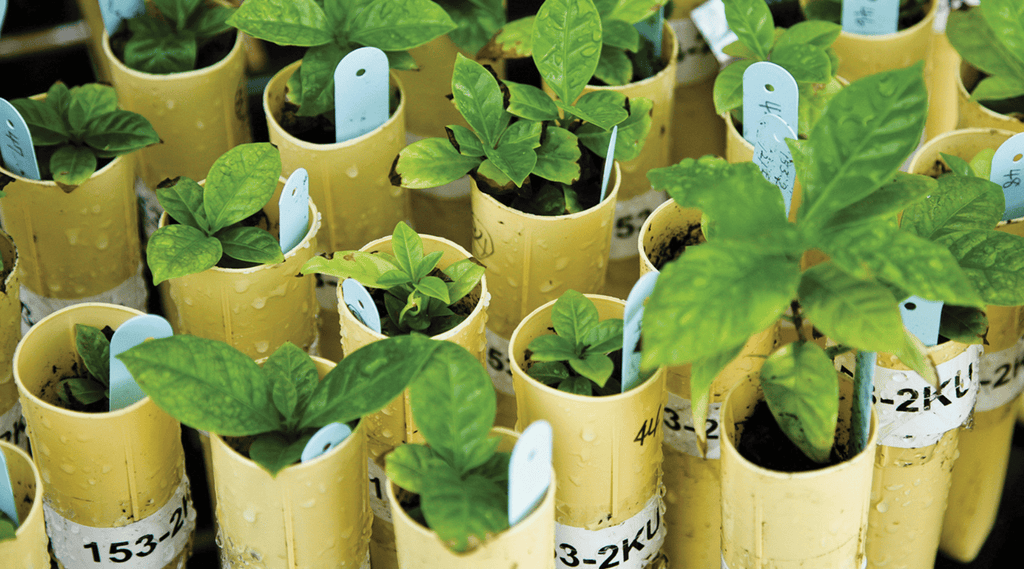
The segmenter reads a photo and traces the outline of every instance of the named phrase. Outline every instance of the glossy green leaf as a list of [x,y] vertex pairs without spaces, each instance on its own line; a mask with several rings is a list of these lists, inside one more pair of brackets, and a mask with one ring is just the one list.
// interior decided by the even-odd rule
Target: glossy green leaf
[[614,370],[614,364],[611,359],[606,355],[598,353],[589,353],[580,358],[571,358],[568,360],[571,367],[575,372],[592,381],[599,387],[604,387]]
[[116,154],[122,154],[134,151],[159,142],[159,137],[147,119],[137,114],[131,112],[120,110],[93,117],[86,126],[83,139],[86,144],[96,149]]
[[[843,89],[843,85],[836,77],[831,77],[826,83],[799,83],[798,88],[800,103],[798,111],[798,134],[802,138],[806,138],[820,119],[832,98]],[[832,65],[839,65],[835,61]]]
[[228,20],[229,24],[254,37],[281,45],[314,46],[320,45],[333,41],[333,33],[323,9],[315,0],[251,0],[243,3]]
[[625,109],[626,97],[617,91],[607,90],[597,90],[583,95],[571,108],[571,112],[583,120],[607,131],[626,120],[631,114]]
[[261,210],[274,193],[281,173],[281,161],[278,149],[269,143],[241,144],[229,150],[215,161],[207,175],[204,194],[204,208],[211,232],[216,232]]
[[469,53],[477,53],[501,28],[506,23],[505,8],[501,0],[480,0],[465,2],[458,0],[443,0],[438,2],[457,25],[456,29],[448,33],[448,37],[461,49]]
[[784,346],[769,356],[761,370],[761,384],[768,405],[779,426],[792,442],[811,459],[818,463],[828,463],[838,420],[838,378],[831,361],[820,347],[811,342],[797,342]]
[[535,19],[532,15],[507,23],[502,28],[487,45],[482,48],[479,55],[486,58],[507,59],[530,57],[533,52],[533,45],[532,36]]
[[80,135],[84,132],[89,120],[93,117],[112,112],[117,111],[117,95],[113,88],[109,86],[94,83],[74,87],[69,93],[68,113],[67,118],[73,132]]
[[392,248],[400,269],[410,276],[415,275],[418,263],[423,257],[423,246],[422,241],[418,234],[404,222],[399,221],[392,235]]
[[492,148],[498,144],[499,138],[508,125],[511,117],[504,109],[504,97],[497,80],[492,73],[475,61],[458,54],[455,63],[452,80],[452,92],[455,106],[485,144]]
[[434,298],[441,301],[447,306],[450,302],[448,289],[445,283],[438,277],[429,276],[424,278],[415,284],[415,289],[425,297]]
[[757,61],[749,60],[740,60],[729,65],[717,75],[713,88],[713,100],[716,113],[723,114],[742,106],[742,77],[746,69]]
[[940,324],[939,335],[954,341],[969,344],[981,344],[988,327],[988,320],[984,311],[976,308],[952,306],[944,304]]
[[96,155],[92,149],[84,146],[68,145],[60,148],[50,157],[49,166],[54,181],[69,186],[77,186],[88,180],[96,170],[97,162]]
[[994,228],[1001,219],[1005,208],[1005,201],[1003,191],[1000,185],[981,178],[952,175],[942,177],[938,180],[936,189],[927,198],[907,207],[901,221],[900,228],[926,239],[933,241],[946,234],[954,232],[976,230],[988,230]]
[[[653,108],[653,103],[650,99],[642,98],[635,98],[630,101],[631,105],[630,114],[628,118],[617,125],[618,131],[615,149],[615,160],[622,162],[632,160],[638,157],[642,151],[651,127]],[[600,157],[605,158],[610,141],[611,131],[602,129],[592,124],[584,124],[576,132],[580,141],[593,152]]]
[[128,20],[128,26],[131,31],[131,36],[124,47],[124,63],[132,69],[151,74],[166,74],[183,72],[195,69],[198,48],[195,32],[190,30],[176,31],[170,23],[157,18],[143,16]]
[[77,352],[89,373],[103,386],[109,386],[110,342],[100,329],[82,324],[75,324],[75,339]]
[[417,444],[402,444],[386,455],[386,474],[393,484],[412,493],[421,494],[430,486],[432,472],[442,468],[449,468],[441,457],[429,447]]
[[859,223],[866,220],[879,219],[892,219],[901,211],[918,203],[928,195],[936,191],[938,187],[936,180],[926,176],[897,172],[895,178],[861,200],[842,209],[835,213],[827,226],[831,227]]
[[628,84],[632,80],[633,74],[633,66],[632,62],[625,52],[621,49],[607,45],[603,45],[601,52],[599,62],[594,74],[594,77],[609,85],[616,86],[620,86]]
[[529,376],[547,385],[557,385],[562,381],[569,377],[569,373],[566,368],[564,363],[560,361],[554,361],[550,362],[534,362],[526,371]]
[[180,223],[194,227],[208,233],[209,226],[203,206],[203,188],[196,182],[186,177],[181,177],[173,186],[156,189],[156,194],[160,204],[172,219]]
[[175,24],[176,28],[180,30],[184,28],[193,12],[203,3],[202,0],[153,0],[153,3],[161,14],[171,22]]
[[771,62],[781,66],[791,73],[794,79],[799,82],[823,83],[829,80],[832,76],[831,60],[825,50],[817,46],[802,44],[778,46],[771,53]]
[[[70,89],[62,82],[58,80],[47,90],[47,96],[45,101],[35,101],[44,104],[48,106],[60,116],[65,116],[69,109],[71,96]],[[68,126],[65,122],[65,126]]]
[[452,303],[456,302],[464,297],[475,289],[485,274],[485,268],[473,259],[463,259],[447,267],[442,271],[453,281],[447,285],[449,296]]
[[774,42],[774,21],[766,3],[760,0],[732,0],[725,3],[725,14],[729,27],[743,43],[756,53],[761,60],[767,60],[769,52]]
[[377,285],[382,288],[390,288],[406,284],[413,282],[412,277],[399,268],[398,270],[390,270],[379,276],[377,280]]
[[[289,420],[289,415],[282,410],[282,406],[292,408],[291,419],[295,419],[302,414],[309,399],[319,382],[319,376],[316,365],[304,351],[290,342],[285,342],[264,363],[262,368],[269,382],[273,387],[272,395],[276,407]],[[295,404],[286,404],[291,397],[291,391],[295,394]],[[280,397],[285,398],[279,403],[279,389],[281,390]],[[291,389],[283,386],[288,385]]]
[[972,176],[974,175],[968,162],[965,160],[956,156],[940,152],[942,160],[952,172],[960,176]]
[[537,160],[532,173],[545,179],[570,185],[580,179],[581,173],[579,161],[581,154],[577,137],[568,130],[549,125],[540,147],[536,150]]
[[416,266],[415,272],[412,279],[414,281],[418,281],[429,275],[437,265],[438,262],[445,253],[442,251],[436,251],[423,256],[419,261]]
[[235,9],[222,6],[211,6],[207,5],[198,18],[194,20],[193,28],[198,38],[203,39],[211,38],[227,31],[231,29],[231,26],[227,24],[227,20],[233,15]]
[[43,101],[38,101],[31,99],[24,98],[10,100],[11,104],[15,107],[26,122],[32,136],[32,143],[37,146],[47,146],[61,144],[69,140],[69,131],[62,118],[51,105]]
[[1024,95],[1024,80],[1011,77],[1004,77],[992,76],[984,79],[977,84],[972,92],[971,97],[971,101],[996,101],[1015,98]]
[[386,256],[357,251],[343,251],[335,253],[330,260],[320,256],[312,257],[301,269],[302,274],[318,273],[336,276],[341,280],[352,277],[366,287],[379,288],[378,279],[384,274],[399,268],[396,261],[394,262]]
[[455,29],[456,25],[444,10],[434,2],[427,0],[362,0],[352,5],[348,27],[348,37],[351,42],[388,51],[409,50],[424,44]]
[[580,376],[573,376],[559,383],[558,390],[577,395],[589,396],[593,395],[593,383],[587,378]]
[[639,31],[630,23],[622,20],[607,18],[602,18],[602,40],[605,46],[609,46],[623,50],[627,50],[635,53],[639,50],[640,42]]
[[158,284],[168,279],[201,272],[214,266],[220,260],[222,253],[221,243],[217,238],[208,236],[198,229],[185,225],[178,224],[160,228],[152,235],[147,245],[147,263],[153,275],[154,285]]
[[550,334],[540,336],[531,341],[527,349],[531,352],[530,359],[539,362],[567,361],[578,356],[576,345],[572,340],[560,335],[551,335]]
[[956,10],[950,14],[947,27],[947,36],[951,44],[965,61],[989,75],[998,76],[1024,78],[1024,57],[1010,50],[1002,41],[1002,37],[993,31],[979,10]]
[[108,398],[108,388],[91,378],[77,377],[60,381],[62,385],[69,390],[73,399],[84,405],[90,405]]
[[606,354],[615,350],[622,349],[623,335],[623,320],[618,318],[614,318],[601,321],[587,332],[581,339],[582,344],[586,345],[586,353],[594,352]]
[[885,286],[875,282],[856,279],[832,263],[827,262],[812,267],[804,272],[799,287],[800,304],[807,316],[826,336],[842,345],[865,351],[895,352],[903,344],[903,324],[897,300]]
[[774,49],[790,45],[796,45],[805,44],[819,47],[823,49],[830,47],[842,31],[841,25],[820,20],[806,20],[792,25],[777,39],[774,45]]
[[[740,354],[746,341],[713,355],[695,360],[691,366],[690,394],[692,416],[695,425],[706,424],[710,399],[711,385],[724,368]],[[707,440],[707,432],[703,429],[694,430],[702,454],[706,452]]]
[[991,164],[996,150],[992,148],[987,148],[982,150],[970,161],[969,165],[975,176],[985,179],[989,179],[991,174]]
[[577,291],[569,289],[558,298],[552,307],[551,316],[552,324],[558,336],[565,339],[573,346],[580,344],[587,335],[599,322],[598,311],[592,300]]
[[425,138],[403,148],[400,152],[391,174],[391,180],[394,185],[415,189],[432,188],[450,183],[464,176],[475,168],[479,167],[482,161],[480,157],[463,155],[447,140],[439,138]]
[[282,416],[286,424],[293,421],[295,412],[298,404],[298,394],[296,386],[292,383],[290,378],[276,378],[272,380],[272,399],[276,408]]
[[983,300],[989,305],[1014,306],[1024,304],[1024,237],[999,231],[974,230],[950,232],[943,235],[936,241],[948,249],[968,278],[974,285]]
[[611,19],[615,19],[622,20],[628,23],[633,24],[637,23],[650,17],[656,13],[660,7],[666,4],[667,0],[617,0],[613,9],[609,12],[602,11],[601,13]]
[[215,237],[220,240],[223,253],[240,261],[263,264],[275,264],[283,261],[284,257],[281,251],[280,242],[264,229],[257,227],[242,226],[226,228],[216,233]]
[[1013,0],[986,0],[983,6],[979,7],[982,17],[999,41],[1010,53],[1017,54],[1016,62],[1020,61],[1020,54],[1024,53],[1024,4]]
[[385,55],[387,56],[389,68],[393,70],[419,70],[419,67],[415,60],[412,56],[409,51],[385,51]]
[[504,81],[509,93],[508,113],[523,118],[539,121],[552,121],[558,118],[558,108],[548,95],[536,86],[508,81]]
[[450,549],[457,552],[469,549],[469,536],[475,536],[481,542],[502,531],[508,527],[508,504],[507,489],[488,478],[478,474],[460,475],[459,470],[446,464],[431,472],[431,484],[427,485],[421,497],[421,507],[429,526]]
[[500,170],[507,175],[517,187],[521,186],[526,178],[533,170],[537,161],[537,154],[535,149],[540,146],[540,138],[543,128],[540,122],[524,120],[520,120],[509,126],[501,135],[501,139],[496,148],[485,147],[485,152],[489,160]]
[[351,51],[348,47],[343,48],[335,43],[330,43],[312,47],[304,55],[302,65],[299,70],[301,81],[302,103],[297,114],[301,116],[315,116],[330,112],[335,108],[334,99],[335,94],[334,73],[339,63]]
[[299,462],[303,451],[311,438],[313,433],[306,434],[293,441],[288,437],[280,433],[273,432],[261,434],[255,438],[249,449],[249,455],[251,459],[274,477],[283,469]]
[[445,128],[448,139],[451,144],[461,155],[469,157],[480,157],[484,156],[484,152],[482,144],[479,138],[474,132],[467,128],[459,125],[449,125]]
[[547,0],[538,10],[532,34],[533,58],[541,77],[561,100],[567,103],[574,102],[594,74],[598,65],[601,49],[601,18],[591,0]]

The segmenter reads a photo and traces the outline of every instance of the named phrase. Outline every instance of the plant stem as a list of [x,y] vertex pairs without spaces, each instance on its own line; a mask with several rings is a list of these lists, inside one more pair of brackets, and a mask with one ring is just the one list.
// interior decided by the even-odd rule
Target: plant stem
[[802,343],[808,341],[802,329],[803,321],[802,315],[799,303],[796,299],[791,302],[791,309],[793,314],[792,321],[795,328],[798,339]]

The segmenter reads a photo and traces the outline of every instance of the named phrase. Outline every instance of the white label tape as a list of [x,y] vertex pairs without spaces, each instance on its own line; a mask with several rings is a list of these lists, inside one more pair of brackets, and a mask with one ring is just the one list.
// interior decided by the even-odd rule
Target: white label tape
[[992,410],[1014,401],[1024,389],[1024,337],[1016,345],[1010,348],[996,352],[982,354],[980,358],[980,375],[979,388],[975,410],[979,412]]
[[[694,431],[691,401],[669,392],[667,403],[664,409],[664,445],[677,451],[697,457],[701,457],[699,450],[697,437]],[[721,455],[720,436],[720,417],[721,403],[710,403],[708,411],[708,416],[704,426],[707,438],[707,455],[702,458],[711,459],[720,459]]]
[[651,190],[641,195],[625,201],[620,201],[616,203],[615,221],[609,258],[613,260],[628,259],[639,255],[638,242],[640,231],[643,224],[653,211],[668,199],[667,192]]
[[[469,199],[471,192],[471,182],[469,176],[465,176],[450,183],[432,188],[416,189],[411,190],[411,191],[441,199],[451,200],[458,199]],[[410,145],[425,138],[411,133],[406,133],[406,145]]]
[[368,458],[369,489],[370,507],[373,512],[375,517],[390,524],[393,523],[389,500],[385,489],[388,479],[383,468],[381,468],[372,458]]
[[677,84],[685,85],[699,82],[714,76],[720,68],[720,64],[691,18],[687,18],[668,20],[669,25],[677,36],[679,47],[676,72]]
[[139,214],[142,221],[144,242],[144,245],[159,227],[159,222],[164,210],[158,200],[156,193],[155,188],[149,188],[140,177],[135,179],[135,190],[139,205]]
[[188,479],[183,475],[182,480],[174,494],[162,508],[144,519],[125,526],[113,528],[95,528],[78,524],[61,516],[48,504],[44,503],[44,517],[54,556],[66,569],[103,568],[144,569],[157,569],[165,567],[185,549],[194,530],[196,517],[190,494]]
[[335,313],[332,317],[337,319],[338,307],[338,299],[337,290],[339,279],[337,276],[316,273],[316,283],[315,292],[321,309]]
[[486,332],[487,352],[487,370],[497,391],[508,396],[514,396],[514,392],[509,352],[509,340],[501,337],[487,328]]
[[662,521],[663,504],[660,495],[655,494],[638,514],[618,525],[594,531],[556,523],[556,568],[563,569],[592,565],[596,567],[616,567],[620,569],[643,569],[658,555],[664,541],[667,530]]
[[879,421],[879,444],[898,448],[921,448],[937,443],[943,434],[962,425],[973,410],[977,394],[981,347],[973,344],[963,353],[937,366],[941,392],[933,387],[914,371],[894,370],[879,366],[875,369],[873,401],[876,405]]
[[134,275],[115,287],[103,293],[89,297],[66,299],[45,297],[32,292],[23,284],[20,288],[20,296],[22,307],[22,335],[26,334],[31,326],[53,312],[74,305],[85,303],[101,303],[116,304],[146,312],[148,296],[145,282],[142,276],[142,265],[141,262]]
[[28,438],[26,432],[26,423],[22,413],[22,407],[20,401],[16,401],[14,406],[0,416],[0,440],[15,445],[28,452]]

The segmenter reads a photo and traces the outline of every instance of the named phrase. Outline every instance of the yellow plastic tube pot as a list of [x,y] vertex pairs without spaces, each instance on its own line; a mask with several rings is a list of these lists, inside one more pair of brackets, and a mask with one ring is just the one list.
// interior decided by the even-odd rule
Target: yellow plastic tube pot
[[1013,136],[1014,132],[999,128],[985,127],[983,128],[963,128],[944,133],[929,141],[916,152],[908,167],[909,172],[933,177],[937,177],[947,171],[942,164],[941,153],[948,154],[970,161],[977,153],[985,149],[996,149],[1004,142]]
[[[555,537],[560,566],[575,566],[573,560],[596,559],[613,560],[615,554],[601,547],[609,543],[627,542],[617,560],[639,555],[643,559],[641,567],[655,567],[665,537],[662,474],[663,409],[666,401],[665,376],[663,367],[640,385],[625,393],[607,396],[581,396],[557,390],[530,378],[525,371],[527,347],[534,338],[551,333],[552,300],[525,317],[512,335],[510,346],[518,414],[517,431],[537,420],[548,420],[554,432],[553,461],[557,483]],[[599,295],[587,295],[596,305],[600,319],[621,318],[625,304],[623,300]]]
[[129,68],[112,53],[109,35],[104,32],[102,45],[104,57],[112,72],[112,81],[122,108],[146,116],[163,142],[139,152],[139,172],[144,184],[151,190],[163,179],[184,176],[197,180],[203,179],[216,159],[234,146],[251,141],[247,104],[243,34],[237,32],[233,47],[226,57],[211,66],[192,71],[169,74],[151,74]]
[[[766,469],[749,462],[737,450],[743,422],[752,414],[755,406],[764,397],[758,383],[745,381],[737,385],[729,394],[722,410],[722,569],[747,569],[770,567],[776,569],[819,568],[842,569],[862,569],[864,561],[874,451],[879,429],[876,414],[872,414],[871,430],[868,444],[858,454],[838,464],[812,471],[793,473]],[[837,438],[841,445],[848,441],[851,409],[852,381],[840,381],[840,412]]]
[[4,453],[20,524],[17,529],[15,539],[7,541],[0,541],[0,559],[20,569],[50,569],[50,563],[48,548],[48,540],[44,525],[43,506],[43,483],[38,470],[25,451],[0,439],[0,452]]
[[960,65],[960,71],[957,77],[957,89],[959,117],[958,128],[962,129],[973,128],[989,128],[1002,129],[1015,133],[1024,132],[1024,122],[1018,118],[992,111],[977,101],[971,101],[969,90],[973,90],[980,80],[980,72],[964,60]]
[[[556,483],[553,478],[545,496],[536,509],[517,524],[495,536],[466,553],[454,553],[447,548],[435,533],[412,519],[399,504],[393,484],[389,481],[386,488],[388,499],[391,505],[392,516],[395,520],[394,528],[398,549],[398,568],[403,569],[554,569],[555,565],[551,552],[555,547],[554,541],[555,531],[554,527]],[[501,435],[502,440],[497,450],[501,452],[511,452],[519,435],[505,428],[494,428],[492,434]]]
[[583,293],[598,293],[604,289],[617,197],[621,178],[617,163],[605,200],[588,210],[570,215],[542,216],[527,214],[508,207],[478,189],[474,183],[472,198],[474,228],[473,255],[486,266],[492,301],[488,312],[487,341],[487,367],[497,391],[498,405],[496,425],[512,428],[516,422],[515,395],[513,390],[508,341],[515,328],[526,315],[544,303],[556,299],[567,290],[573,289]]
[[668,22],[675,32],[680,47],[677,58],[673,118],[670,137],[672,148],[670,163],[675,163],[687,157],[694,158],[709,154],[723,156],[725,149],[725,125],[717,119],[713,102],[713,87],[720,65],[708,47],[703,37],[689,16],[691,10],[704,2],[700,0],[683,0],[675,2],[674,18]]
[[69,194],[52,181],[37,181],[20,177],[0,167],[0,174],[12,177],[13,181],[6,187],[0,214],[4,227],[18,244],[21,270],[21,301],[25,306],[25,328],[58,309],[81,302],[108,302],[145,310],[147,295],[141,272],[141,250],[138,229],[137,200],[134,188],[136,155],[129,154],[115,158]]
[[[321,216],[310,198],[308,229],[302,241],[285,254],[283,262],[271,265],[264,264],[244,269],[212,268],[205,271],[168,280],[169,294],[175,307],[171,323],[176,333],[193,335],[225,342],[255,359],[268,356],[286,341],[308,351],[317,339],[316,314],[318,307],[315,296],[315,279],[312,275],[300,276],[300,269],[315,253]],[[263,210],[269,220],[271,232],[276,235],[279,228],[278,200],[286,179],[280,178],[274,195]],[[161,227],[170,221],[165,213],[161,220]]]
[[0,253],[6,273],[0,285],[0,441],[6,441],[27,450],[28,445],[17,388],[13,379],[13,357],[17,344],[21,337],[21,306],[19,298],[19,273],[17,248],[9,235],[0,230]]
[[929,140],[941,134],[958,128],[959,114],[958,106],[959,102],[957,87],[961,58],[951,44],[945,32],[950,9],[946,0],[941,0],[935,3],[938,7],[932,28],[930,49],[931,56],[927,58],[925,76],[929,78],[929,110],[925,130],[925,139]]
[[[216,517],[224,567],[237,568],[256,566],[265,569],[303,569],[312,568],[369,569],[369,542],[371,522],[366,472],[367,456],[365,430],[361,424],[341,444],[314,460],[286,467],[274,477],[236,450],[220,436],[211,435],[217,500]],[[321,378],[334,367],[334,362],[314,357]]]
[[[162,566],[174,568],[189,556],[196,512],[190,507],[175,520],[165,513],[172,500],[189,499],[179,423],[156,406],[148,397],[126,408],[107,413],[86,413],[67,410],[57,405],[58,380],[81,367],[75,348],[75,324],[116,328],[141,312],[117,305],[86,303],[59,310],[34,325],[19,344],[14,357],[14,370],[36,463],[45,484],[45,518],[56,558],[69,568],[94,560],[88,549],[82,549],[82,537],[91,537],[96,541],[118,542],[119,531],[101,528],[141,527],[157,537],[164,528],[170,533],[179,522],[188,533],[188,541],[167,541],[178,550],[167,550],[165,544],[153,545],[167,562]],[[98,543],[99,555],[109,553],[109,543]],[[146,551],[133,537],[132,552]],[[78,532],[72,545],[69,535]],[[119,559],[124,554],[110,553]]]

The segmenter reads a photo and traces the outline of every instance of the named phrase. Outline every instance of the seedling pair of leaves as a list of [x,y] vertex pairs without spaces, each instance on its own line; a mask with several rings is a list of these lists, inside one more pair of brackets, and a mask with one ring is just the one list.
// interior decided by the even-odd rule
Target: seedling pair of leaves
[[387,318],[382,318],[382,334],[395,336],[415,331],[434,336],[450,330],[466,319],[449,308],[472,291],[484,276],[485,268],[470,258],[457,261],[441,271],[448,280],[431,275],[444,253],[439,250],[424,256],[422,238],[403,222],[399,222],[392,236],[393,255],[381,252],[344,251],[335,253],[330,260],[320,256],[309,259],[302,269],[303,275],[313,272],[332,275],[341,279],[354,278],[364,286],[377,289],[385,289],[384,298]]
[[48,89],[45,100],[23,98],[10,101],[26,121],[39,157],[49,156],[48,160],[39,159],[43,179],[51,177],[65,192],[69,192],[90,178],[97,168],[99,159],[111,159],[160,142],[159,137],[147,119],[138,114],[118,109],[116,93],[112,87],[98,84],[87,84],[69,89],[59,81]]
[[530,376],[545,384],[570,393],[582,395],[609,395],[621,392],[621,380],[612,377],[615,368],[613,360],[607,354],[622,349],[623,335],[623,319],[617,318],[600,321],[598,311],[592,300],[575,290],[567,290],[553,305],[550,319],[556,334],[538,336],[528,346],[528,360],[535,362],[526,370]]
[[83,373],[77,377],[60,379],[57,392],[62,404],[68,406],[78,405],[88,409],[107,411],[109,404],[91,407],[95,404],[109,401],[109,373],[110,341],[113,331],[109,327],[102,330],[84,324],[75,324],[75,338],[77,352],[84,365]]
[[[812,0],[804,8],[805,17],[809,20],[822,20],[841,25],[842,15],[842,0]],[[927,13],[931,0],[900,0],[898,22],[898,30],[903,30],[921,21]]]
[[124,62],[130,68],[152,74],[167,74],[195,70],[199,50],[211,39],[231,29],[226,22],[234,9],[203,0],[153,0],[153,7],[145,13],[130,19],[126,23],[131,35],[124,48]]
[[[855,82],[834,96],[806,141],[788,141],[804,192],[796,223],[788,222],[781,194],[752,163],[730,165],[720,158],[707,157],[652,171],[647,175],[656,189],[665,189],[681,206],[699,208],[707,218],[708,242],[690,249],[663,268],[643,319],[643,367],[692,363],[691,396],[695,425],[705,421],[711,382],[739,353],[749,337],[774,325],[789,307],[796,308],[795,318],[809,318],[819,330],[841,346],[828,352],[803,337],[769,356],[760,374],[767,402],[781,429],[810,458],[821,464],[829,459],[838,417],[838,380],[830,356],[845,349],[892,353],[928,380],[937,384],[935,370],[923,354],[924,347],[903,326],[897,301],[911,294],[964,307],[983,308],[986,303],[956,259],[944,245],[896,227],[896,214],[937,191],[937,182],[927,177],[898,173],[898,169],[917,145],[926,119],[927,95],[919,64],[907,69],[880,73]],[[801,271],[800,259],[811,248],[827,254],[830,260]],[[856,387],[857,397],[870,397],[871,385]]]
[[597,91],[580,96],[600,61],[601,17],[591,0],[548,0],[540,7],[533,30],[534,61],[544,81],[559,98],[554,101],[538,87],[497,79],[491,71],[459,54],[452,77],[453,101],[471,128],[454,125],[447,126],[448,139],[426,138],[404,148],[393,165],[391,179],[394,184],[410,188],[429,188],[447,184],[470,173],[481,189],[519,211],[541,215],[563,215],[584,210],[598,203],[603,160],[606,156],[612,127],[619,126],[614,159],[622,161],[638,157],[650,129],[652,102],[644,98],[629,99],[613,91]]
[[447,34],[459,48],[469,53],[476,53],[483,48],[494,35],[505,25],[506,19],[505,9],[502,0],[433,0],[440,5],[458,27]]
[[[640,35],[633,25],[655,15],[668,0],[591,0],[598,14],[600,40],[587,36],[593,31],[558,27],[558,33],[573,36],[571,43],[575,45],[588,44],[591,49],[596,48],[600,55],[599,62],[591,77],[607,85],[621,86],[648,77],[634,75],[634,59],[638,53],[654,51],[650,41]],[[542,43],[535,43],[535,30],[537,25],[552,31],[551,24],[558,26],[557,20],[550,20],[551,16],[570,16],[569,12],[589,10],[582,2],[565,1],[553,3],[549,1],[544,4],[553,4],[547,11],[542,7],[536,16],[530,16],[513,21],[500,30],[487,46],[482,50],[480,55],[489,58],[514,58],[531,57],[538,49],[543,51],[545,47]]]
[[220,264],[229,264],[232,260],[253,264],[282,262],[283,257],[278,240],[267,229],[243,224],[244,220],[261,211],[275,193],[281,172],[281,162],[278,149],[269,143],[253,143],[236,146],[216,160],[209,171],[204,187],[186,177],[179,178],[170,186],[156,189],[158,201],[176,223],[160,228],[152,235],[147,246],[147,260],[156,285],[168,279],[198,273]]
[[228,20],[228,24],[254,37],[281,45],[291,45],[309,47],[302,59],[298,82],[289,83],[291,99],[299,105],[298,116],[314,116],[331,112],[335,108],[334,93],[334,71],[342,59],[352,50],[367,46],[376,47],[387,53],[390,67],[396,69],[416,69],[416,63],[407,51],[456,29],[456,25],[441,6],[428,0],[248,0]]
[[1017,0],[985,0],[980,6],[962,11],[955,11],[950,14],[947,31],[950,43],[967,62],[988,75],[974,89],[971,95],[972,101],[997,101],[1016,98],[1024,95],[1024,7]]
[[786,69],[796,81],[799,89],[799,135],[806,136],[813,128],[828,102],[842,87],[836,77],[839,63],[838,57],[831,46],[842,30],[841,26],[830,22],[813,20],[798,23],[787,29],[775,28],[771,12],[764,0],[725,0],[725,12],[730,29],[736,33],[739,40],[725,47],[724,53],[741,59],[731,64],[719,73],[714,83],[713,96],[716,112],[720,114],[730,113],[742,123],[743,74],[754,62],[769,61]]

